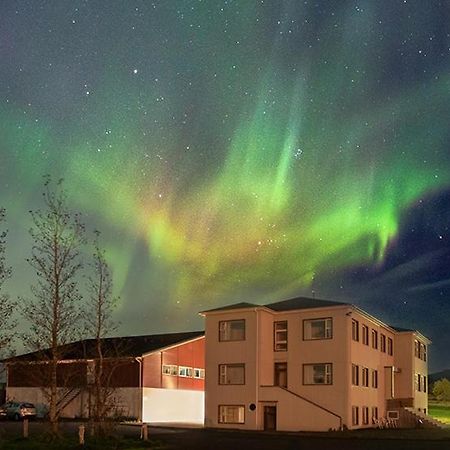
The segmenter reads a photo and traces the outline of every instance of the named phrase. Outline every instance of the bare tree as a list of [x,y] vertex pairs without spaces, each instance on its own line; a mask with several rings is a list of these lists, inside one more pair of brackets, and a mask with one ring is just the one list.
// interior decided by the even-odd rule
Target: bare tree
[[[2,292],[3,283],[11,276],[11,268],[6,263],[6,245],[7,231],[4,230],[0,232],[0,356],[6,348],[7,349],[14,336],[14,331],[16,323],[12,320],[12,316],[15,306],[15,304],[8,295]],[[0,225],[5,221],[5,209],[0,208]]]
[[89,311],[86,317],[88,335],[93,336],[95,341],[95,359],[91,370],[92,388],[91,430],[93,434],[106,435],[105,420],[115,406],[114,388],[111,384],[111,379],[116,365],[120,363],[120,348],[104,347],[104,339],[117,329],[117,324],[113,319],[113,313],[118,299],[113,297],[113,284],[111,271],[106,259],[104,250],[100,247],[99,240],[100,233],[96,230],[96,238],[94,244],[94,250],[92,266],[92,275],[88,277],[89,303]]
[[54,185],[48,175],[45,179],[43,197],[45,208],[31,211],[33,225],[30,231],[33,242],[32,252],[28,262],[36,271],[37,281],[32,287],[32,298],[23,300],[21,311],[30,324],[30,332],[25,337],[25,342],[30,349],[39,351],[45,364],[48,379],[43,386],[43,392],[48,404],[52,435],[58,435],[58,422],[61,411],[61,394],[58,390],[58,362],[63,358],[61,346],[73,340],[77,335],[81,311],[80,304],[81,296],[78,290],[77,276],[82,266],[80,255],[81,246],[84,242],[84,228],[78,213],[73,213],[68,209],[66,194],[61,180]]

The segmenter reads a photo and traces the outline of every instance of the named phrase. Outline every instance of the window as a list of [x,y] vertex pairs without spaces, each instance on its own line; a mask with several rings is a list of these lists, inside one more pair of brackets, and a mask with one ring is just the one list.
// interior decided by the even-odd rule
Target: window
[[391,410],[393,411],[387,411],[387,418],[389,419],[393,419],[398,420],[399,418],[399,412],[397,411]]
[[219,341],[238,341],[245,340],[245,319],[240,320],[220,321],[219,324]]
[[200,379],[204,379],[205,377],[205,370],[200,368],[194,368],[193,375],[194,378]]
[[376,330],[372,330],[372,348],[377,349],[378,349],[378,332]]
[[179,366],[178,375],[181,377],[192,377],[193,375],[193,370],[191,367]]
[[304,320],[303,335],[303,340],[328,339],[332,338],[332,318],[321,318],[323,319],[318,319]]
[[419,374],[415,374],[414,378],[415,384],[415,390],[418,391],[420,390],[420,381],[419,376],[420,378]]
[[162,374],[167,375],[174,375],[174,376],[178,375],[178,366],[176,365],[163,365],[162,368]]
[[220,364],[219,367],[219,385],[241,385],[245,384],[245,364]]
[[369,386],[369,369],[365,367],[362,367],[362,386],[367,387]]
[[320,364],[303,364],[303,385],[314,385],[319,384],[332,385],[332,363],[322,363]]
[[425,376],[423,376],[423,392],[425,392],[426,394],[427,390],[427,377]]
[[378,407],[372,407],[372,422],[374,423],[376,423],[374,422],[378,420]]
[[356,386],[360,385],[359,384],[359,366],[354,364],[352,364],[352,384]]
[[369,345],[369,330],[368,326],[364,325],[362,325],[362,343],[365,345]]
[[245,419],[244,415],[245,413],[245,409],[244,405],[219,405],[219,413],[218,422],[221,423],[237,424],[241,424],[245,423]]
[[352,425],[359,425],[359,408],[356,406],[352,406]]
[[275,386],[279,386],[285,388],[287,388],[287,363],[285,362],[276,362],[274,365],[274,384]]
[[425,344],[421,344],[421,350],[422,348],[421,355],[422,358],[426,363],[427,359],[427,351],[426,346]]
[[274,351],[287,351],[287,342],[288,334],[287,325],[287,321],[278,321],[274,323]]
[[362,408],[362,423],[365,425],[369,424],[369,408],[365,406],[363,407]]
[[419,341],[415,340],[414,343],[414,351],[415,357],[420,358],[420,345]]
[[372,370],[372,387],[374,388],[378,388],[378,371],[376,370]]
[[357,320],[353,319],[352,320],[352,339],[355,341],[359,341],[359,323]]
[[392,338],[388,338],[387,345],[388,354],[391,356],[393,355],[393,342]]
[[422,378],[420,374],[417,374],[417,391],[419,391],[419,393],[422,389]]
[[385,335],[381,333],[380,338],[380,348],[381,352],[386,353],[386,337]]

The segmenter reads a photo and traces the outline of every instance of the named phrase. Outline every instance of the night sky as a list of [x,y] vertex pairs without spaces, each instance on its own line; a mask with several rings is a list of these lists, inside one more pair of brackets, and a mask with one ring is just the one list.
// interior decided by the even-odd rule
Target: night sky
[[139,1],[95,0],[1,0],[0,5],[0,205],[8,209],[8,257],[15,274],[5,287],[12,296],[28,295],[33,275],[25,260],[31,252],[29,210],[40,206],[44,174],[64,178],[71,208],[82,213],[89,230],[100,229],[120,300],[117,315],[122,335],[198,329],[204,327],[197,311],[240,301],[264,303],[301,295],[352,302],[392,325],[416,328],[432,339],[431,371],[450,367],[450,2],[427,0],[320,1],[192,0]]

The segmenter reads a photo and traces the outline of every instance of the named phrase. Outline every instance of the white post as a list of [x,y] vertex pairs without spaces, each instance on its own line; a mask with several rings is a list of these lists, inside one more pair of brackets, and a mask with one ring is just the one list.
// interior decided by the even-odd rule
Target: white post
[[79,438],[79,443],[80,445],[84,445],[85,441],[85,426],[80,424],[78,432]]
[[143,425],[142,423],[141,434],[141,439],[143,439],[145,441],[149,440],[148,439],[148,426],[145,422]]
[[28,418],[24,418],[23,421],[23,436],[24,438],[28,438],[29,434],[29,422]]

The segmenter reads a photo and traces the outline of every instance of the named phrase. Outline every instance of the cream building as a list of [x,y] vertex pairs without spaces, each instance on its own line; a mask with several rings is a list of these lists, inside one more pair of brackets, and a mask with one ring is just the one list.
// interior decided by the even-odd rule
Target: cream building
[[242,303],[202,312],[206,320],[205,427],[234,428],[257,430],[270,429],[289,431],[309,430],[324,431],[331,429],[372,427],[389,418],[400,426],[409,424],[419,416],[426,417],[427,407],[427,347],[431,342],[419,332],[389,326],[354,305],[336,302],[306,298],[297,298],[261,306],[247,303]]

